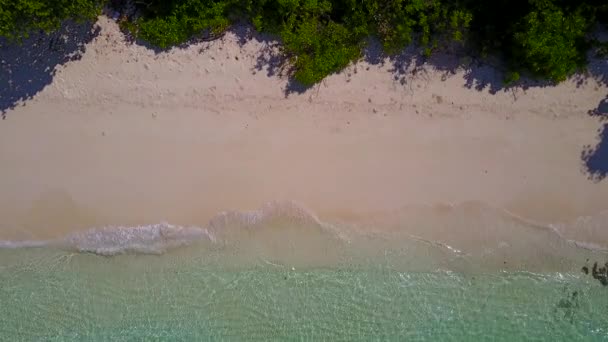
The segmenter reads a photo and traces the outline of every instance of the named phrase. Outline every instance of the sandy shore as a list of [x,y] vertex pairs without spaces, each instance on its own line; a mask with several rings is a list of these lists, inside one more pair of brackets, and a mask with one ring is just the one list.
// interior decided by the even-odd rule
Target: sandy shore
[[593,182],[580,156],[586,145],[596,146],[602,122],[587,114],[605,97],[608,90],[591,79],[582,86],[571,80],[555,87],[508,90],[495,93],[466,87],[466,70],[449,76],[429,66],[396,81],[392,64],[359,63],[302,94],[286,94],[287,80],[255,67],[269,43],[254,40],[241,45],[232,33],[221,40],[158,54],[142,46],[126,44],[114,23],[102,17],[99,23],[103,30],[87,47],[82,59],[60,66],[50,85],[20,106],[6,112],[6,120],[0,121],[0,238],[46,238],[97,225],[166,222],[203,225],[219,211],[254,209],[272,200],[296,200],[325,219],[355,220],[358,216],[414,205],[456,204],[471,201],[482,202],[535,221],[550,223],[567,222],[583,216],[597,215],[608,208],[608,181]]

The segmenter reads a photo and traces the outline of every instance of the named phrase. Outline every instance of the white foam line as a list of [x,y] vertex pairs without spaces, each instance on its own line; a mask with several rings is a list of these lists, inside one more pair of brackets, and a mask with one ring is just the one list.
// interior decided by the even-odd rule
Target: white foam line
[[44,247],[49,245],[53,243],[53,240],[24,240],[20,241],[4,240],[0,240],[0,248],[5,249],[31,248]]
[[410,234],[406,235],[413,240],[440,247],[447,249],[453,253],[458,255],[461,256],[470,256],[470,254],[464,252],[447,244],[437,241],[432,240],[428,240],[418,236]]
[[269,265],[280,268],[285,268],[285,266],[283,265],[278,264],[274,263],[271,262],[265,259],[260,259],[264,262]]

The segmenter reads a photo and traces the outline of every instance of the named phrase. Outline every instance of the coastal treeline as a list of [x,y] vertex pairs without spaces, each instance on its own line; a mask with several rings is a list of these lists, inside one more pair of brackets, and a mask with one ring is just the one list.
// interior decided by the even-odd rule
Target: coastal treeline
[[129,3],[133,9],[121,19],[121,25],[134,36],[161,48],[184,44],[196,38],[220,36],[232,23],[245,21],[252,24],[258,31],[274,34],[282,40],[282,52],[289,62],[295,79],[306,85],[315,84],[329,74],[338,71],[360,57],[371,36],[378,39],[387,53],[396,53],[411,44],[419,45],[426,56],[442,49],[460,46],[469,53],[481,56],[496,55],[504,59],[510,70],[507,81],[516,81],[521,71],[538,78],[559,82],[585,66],[589,49],[596,46],[602,51],[602,43],[594,39],[593,33],[608,22],[608,0],[332,0],[137,0],[133,1],[113,0],[0,0],[0,35],[15,39],[37,29],[50,31],[58,27],[62,20],[92,18],[105,6],[109,5],[120,11]]
[[58,29],[63,21],[68,20],[82,21],[94,19],[100,12],[104,4],[104,0],[0,0],[0,36],[10,40],[17,40],[28,37],[30,33],[41,30],[49,33]]

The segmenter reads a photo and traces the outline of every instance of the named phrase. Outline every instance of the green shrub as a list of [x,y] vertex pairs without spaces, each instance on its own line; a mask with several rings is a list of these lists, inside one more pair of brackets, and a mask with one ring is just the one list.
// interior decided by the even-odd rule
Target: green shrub
[[94,19],[100,12],[105,1],[99,0],[56,0],[52,1],[46,0],[0,0],[0,36],[13,40],[27,37],[29,33],[35,30],[42,30],[48,33],[59,28],[61,24],[64,20],[70,19],[78,21],[82,21]]
[[426,47],[429,52],[437,45],[438,38],[442,37],[462,41],[465,30],[471,19],[471,14],[465,9],[458,9],[443,5],[439,0],[371,0],[367,1],[353,0],[330,1],[326,0],[249,0],[241,2],[229,0],[176,0],[168,1],[152,0],[143,18],[130,28],[137,36],[161,48],[165,48],[186,42],[189,38],[204,30],[220,31],[226,28],[233,18],[248,18],[257,30],[276,34],[283,40],[283,53],[291,63],[294,78],[305,85],[314,84],[333,72],[339,71],[354,60],[358,59],[368,35],[377,35],[388,52],[397,52],[415,40]]
[[520,80],[520,76],[519,72],[513,71],[506,73],[504,80],[504,84],[508,86],[511,85],[512,85]]
[[544,8],[532,11],[519,22],[519,29],[514,33],[515,55],[520,58],[520,63],[538,76],[558,82],[564,80],[578,68],[584,64],[586,49],[582,48],[585,36],[589,29],[589,22],[577,11],[566,14],[560,9],[551,5]]
[[136,24],[137,28],[136,35],[141,38],[163,49],[172,46],[184,43],[194,36],[208,30],[213,33],[217,33],[224,30],[229,26],[230,22],[227,15],[232,3],[228,1],[219,0],[215,1],[201,0],[175,0],[173,1],[165,1],[161,3],[152,3],[145,13],[144,17],[138,20]]
[[315,19],[298,23],[296,27],[287,25],[281,35],[284,41],[284,50],[291,58],[295,70],[293,78],[306,85],[311,85],[320,81],[326,76],[342,69],[360,56],[360,48],[349,32],[347,28],[331,21],[324,24]]
[[351,32],[342,24],[336,23],[331,19],[332,5],[329,1],[323,0],[278,0],[277,5],[267,9],[261,18],[265,22],[264,26],[272,32],[279,34],[283,41],[283,52],[290,60],[294,70],[294,78],[303,84],[310,85],[320,81],[326,76],[343,68],[349,63],[360,56],[360,46],[359,41],[361,37]]
[[[518,77],[522,70],[538,76],[560,82],[586,63],[585,58],[589,46],[588,35],[597,23],[608,23],[608,4],[604,0],[330,0],[140,0],[136,1],[143,16],[138,19],[120,23],[122,28],[160,48],[167,48],[184,43],[200,34],[219,34],[237,20],[250,21],[258,31],[276,34],[283,42],[282,52],[290,64],[295,79],[306,85],[314,84],[326,76],[343,68],[361,56],[361,51],[370,36],[378,38],[387,53],[399,52],[410,43],[423,47],[425,56],[431,55],[434,51],[450,42],[466,42],[481,55],[500,54]],[[64,19],[90,19],[98,13],[105,0],[0,0],[0,35],[12,39],[23,37],[33,29],[55,30]]]

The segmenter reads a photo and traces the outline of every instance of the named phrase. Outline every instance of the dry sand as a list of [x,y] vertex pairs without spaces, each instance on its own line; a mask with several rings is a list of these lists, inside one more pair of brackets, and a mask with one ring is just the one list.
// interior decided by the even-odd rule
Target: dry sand
[[[137,224],[167,221],[178,224],[204,224],[219,211],[253,209],[273,200],[296,200],[327,220],[353,220],[372,212],[383,212],[414,205],[455,204],[472,201],[482,202],[538,222],[559,223],[608,210],[608,181],[592,182],[580,156],[586,145],[596,146],[601,121],[586,114],[606,96],[607,89],[591,79],[580,87],[572,80],[554,87],[507,90],[492,94],[487,90],[465,88],[466,70],[448,76],[429,65],[395,79],[391,61],[379,64],[360,62],[305,92],[286,95],[287,80],[269,74],[267,67],[256,68],[257,59],[270,51],[270,43],[254,39],[242,45],[232,32],[220,40],[157,54],[143,46],[126,44],[115,23],[101,16],[101,33],[87,47],[82,59],[59,66],[51,84],[22,105],[6,112],[6,120],[0,121],[0,238],[46,238],[93,226],[109,224]],[[490,68],[477,70],[494,77]]]

